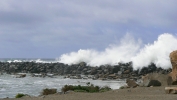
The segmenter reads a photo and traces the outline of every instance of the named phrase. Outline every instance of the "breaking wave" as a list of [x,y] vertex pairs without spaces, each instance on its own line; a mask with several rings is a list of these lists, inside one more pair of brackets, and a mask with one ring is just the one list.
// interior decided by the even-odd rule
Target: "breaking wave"
[[99,51],[92,49],[87,49],[85,50],[81,49],[76,52],[73,52],[61,55],[59,58],[59,62],[67,64],[76,64],[80,62],[85,62],[89,65],[94,66],[98,66],[106,64],[109,64],[114,65],[119,63],[117,62],[128,62],[132,61],[133,63],[133,68],[136,69],[143,68],[141,67],[147,66],[152,63],[156,64],[157,67],[161,67],[165,69],[172,67],[169,59],[169,55],[171,51],[177,50],[177,45],[176,47],[177,41],[177,37],[173,35],[168,33],[165,33],[158,36],[157,40],[150,44],[143,44],[141,40],[136,40],[131,36],[128,34],[127,34],[123,37],[119,43],[109,45],[104,51]]

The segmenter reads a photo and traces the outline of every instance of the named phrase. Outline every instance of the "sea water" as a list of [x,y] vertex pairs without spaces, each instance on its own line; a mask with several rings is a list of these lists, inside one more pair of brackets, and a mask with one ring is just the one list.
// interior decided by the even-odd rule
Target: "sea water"
[[92,84],[97,85],[101,87],[106,86],[108,86],[113,89],[117,89],[121,86],[125,84],[125,81],[114,81],[116,80],[109,81],[95,80],[87,79],[71,79],[63,78],[63,76],[57,76],[53,78],[47,77],[44,78],[40,77],[32,77],[29,75],[28,75],[24,78],[16,78],[12,75],[6,74],[0,76],[0,98],[7,98],[5,97],[13,98],[19,93],[27,94],[33,96],[39,96],[42,90],[46,88],[56,88],[59,93],[64,85],[86,85],[87,82],[90,82]]
[[[54,78],[48,77],[43,78],[41,77],[31,77],[30,73],[29,75],[28,73],[27,76],[23,78],[15,78],[15,76],[14,75],[4,74],[2,75],[0,75],[0,98],[7,98],[5,97],[13,98],[19,93],[27,94],[33,96],[39,96],[42,90],[46,88],[56,88],[58,92],[61,92],[61,88],[65,85],[86,85],[87,82],[91,82],[90,83],[101,87],[108,86],[113,89],[119,89],[120,86],[125,85],[125,81],[123,80],[112,80],[107,81],[87,79],[72,79],[64,78],[64,76],[55,76]],[[0,62],[10,62],[8,63],[15,62],[27,62],[46,63],[55,63],[59,61],[56,59],[23,59],[15,58],[11,59],[7,58],[7,59],[2,59],[1,57]]]

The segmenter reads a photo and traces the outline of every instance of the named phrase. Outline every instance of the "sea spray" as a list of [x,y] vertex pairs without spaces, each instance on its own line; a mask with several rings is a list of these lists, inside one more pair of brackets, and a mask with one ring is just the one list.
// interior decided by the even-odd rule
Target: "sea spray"
[[164,34],[159,35],[157,40],[154,41],[154,43],[143,44],[141,40],[135,40],[134,38],[127,34],[119,43],[109,45],[104,51],[98,51],[93,49],[89,49],[85,50],[81,49],[76,52],[73,52],[61,55],[59,58],[59,62],[67,64],[74,64],[78,63],[82,61],[87,63],[89,65],[94,66],[98,66],[106,64],[110,64],[113,65],[118,63],[119,62],[128,62],[132,61],[133,63],[133,68],[136,69],[141,68],[145,66],[149,65],[152,63],[156,64],[157,67],[161,67],[165,69],[170,68],[171,66],[169,59],[169,53],[177,49],[177,46],[174,46],[177,44],[177,40],[176,36],[173,35],[168,33],[164,33]]
[[59,62],[67,64],[76,64],[80,62],[85,62],[89,65],[94,66],[98,66],[102,65],[107,64],[113,65],[118,63],[119,62],[129,62],[131,61],[131,57],[135,56],[135,55],[138,51],[140,48],[141,44],[141,40],[136,41],[134,38],[127,34],[123,39],[121,39],[120,43],[115,44],[111,44],[103,51],[99,51],[92,49],[83,50],[83,49],[78,50],[78,52],[73,52],[66,54],[61,55]]
[[156,65],[157,67],[161,67],[165,69],[170,68],[171,66],[170,60],[169,57],[170,52],[175,51],[173,50],[177,50],[177,45],[176,47],[177,42],[177,38],[174,36],[170,34],[166,33],[161,35],[160,35],[156,41],[155,40],[153,44],[147,44],[142,48],[141,49],[139,53],[137,53],[137,55],[131,58],[133,59],[131,59],[133,62],[133,66],[135,69],[140,68],[143,66],[147,66],[151,63],[157,64]]

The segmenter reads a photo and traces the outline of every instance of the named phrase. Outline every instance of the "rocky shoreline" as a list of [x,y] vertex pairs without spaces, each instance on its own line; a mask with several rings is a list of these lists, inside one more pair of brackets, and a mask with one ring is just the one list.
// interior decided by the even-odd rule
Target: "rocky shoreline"
[[77,64],[69,65],[61,63],[45,63],[27,62],[0,62],[0,68],[1,74],[5,73],[9,74],[26,73],[31,73],[32,76],[38,76],[43,77],[48,76],[59,75],[66,76],[66,78],[78,78],[76,79],[85,78],[100,79],[104,80],[109,79],[123,79],[128,78],[133,79],[137,79],[141,78],[142,75],[146,75],[146,74],[155,72],[158,73],[167,74],[172,71],[170,70],[172,69],[167,69],[157,68],[155,64],[152,63],[151,65],[144,67],[140,70],[133,70],[132,63],[133,62],[123,63],[119,63],[116,65],[103,65],[95,67],[91,66],[89,66],[84,62],[79,63]]

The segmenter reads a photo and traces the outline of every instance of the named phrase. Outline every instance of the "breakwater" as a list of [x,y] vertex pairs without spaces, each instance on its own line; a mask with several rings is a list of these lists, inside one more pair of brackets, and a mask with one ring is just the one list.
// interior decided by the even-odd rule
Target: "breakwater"
[[85,62],[82,62],[77,64],[69,65],[61,63],[45,63],[27,62],[0,62],[0,69],[1,73],[13,74],[18,73],[39,73],[45,75],[48,73],[50,73],[56,75],[66,75],[69,77],[74,76],[78,76],[74,78],[81,78],[80,75],[92,75],[94,79],[113,79],[132,78],[138,78],[142,75],[144,75],[148,73],[159,72],[157,73],[167,74],[172,71],[170,70],[172,69],[167,69],[157,68],[155,64],[151,63],[150,65],[137,70],[133,70],[132,63],[133,62],[123,63],[119,63],[116,65],[103,65],[95,67],[87,65]]

